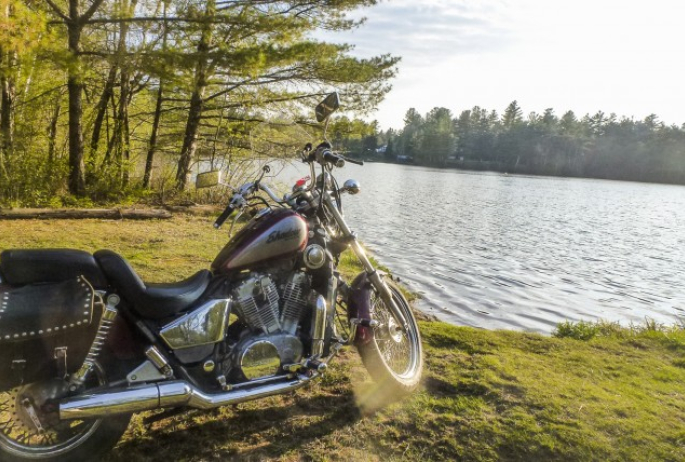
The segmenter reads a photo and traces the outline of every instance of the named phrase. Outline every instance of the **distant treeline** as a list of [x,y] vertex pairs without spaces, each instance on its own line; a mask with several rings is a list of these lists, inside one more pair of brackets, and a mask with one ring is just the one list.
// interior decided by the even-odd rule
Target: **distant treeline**
[[404,128],[398,132],[391,130],[384,134],[381,141],[386,143],[385,156],[390,159],[414,160],[417,164],[494,170],[513,173],[600,178],[685,184],[685,126],[665,125],[653,113],[642,120],[598,112],[580,117],[568,110],[559,118],[551,107],[540,114],[532,111],[526,118],[515,100],[505,110],[502,116],[477,106],[454,117],[449,109],[436,107],[423,117],[414,108],[406,112]]

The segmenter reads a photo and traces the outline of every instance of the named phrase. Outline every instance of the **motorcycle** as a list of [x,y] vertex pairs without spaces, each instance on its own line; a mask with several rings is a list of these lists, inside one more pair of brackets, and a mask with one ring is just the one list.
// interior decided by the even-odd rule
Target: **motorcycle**
[[[265,168],[256,180],[237,188],[213,226],[219,229],[235,210],[238,216],[256,204],[262,207],[220,252],[208,270],[202,270],[184,281],[168,284],[149,284],[142,281],[123,257],[104,249],[91,254],[76,250],[7,250],[0,254],[0,459],[16,461],[38,460],[66,461],[95,459],[113,448],[126,429],[132,413],[159,410],[152,418],[161,418],[191,409],[206,410],[294,391],[322,376],[343,346],[355,345],[372,378],[390,392],[410,392],[418,386],[423,368],[421,338],[411,307],[396,285],[375,268],[343,217],[341,197],[359,193],[360,183],[350,179],[340,188],[332,173],[349,162],[364,164],[334,153],[326,140],[314,149],[309,143],[300,155],[310,169],[310,177],[297,182],[291,192],[280,199],[264,181]],[[341,254],[350,248],[365,270],[347,284],[337,270]],[[316,107],[317,121],[326,123],[340,104],[336,92]],[[198,175],[197,187],[220,185],[218,173]]]

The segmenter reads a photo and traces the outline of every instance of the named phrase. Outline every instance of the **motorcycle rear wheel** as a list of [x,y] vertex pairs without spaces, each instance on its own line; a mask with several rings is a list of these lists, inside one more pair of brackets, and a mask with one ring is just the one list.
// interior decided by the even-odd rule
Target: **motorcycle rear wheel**
[[405,333],[395,320],[390,310],[380,296],[374,292],[372,296],[370,314],[372,319],[376,320],[381,324],[373,332],[373,339],[357,346],[363,363],[374,381],[390,393],[406,394],[416,390],[420,384],[424,365],[421,338],[416,320],[408,302],[398,287],[391,283],[386,282],[389,286],[393,299],[407,321],[408,329]]
[[[38,383],[31,384],[0,393],[0,460],[10,462],[44,461],[55,462],[89,461],[98,460],[105,453],[112,449],[127,429],[131,415],[112,416],[106,419],[96,419],[81,421],[59,421],[56,409],[46,413],[31,406],[32,412],[26,412],[21,403],[27,400],[33,404],[49,396],[52,401],[53,390],[60,388],[59,379],[54,379]],[[91,374],[90,387],[106,385],[106,378],[102,369],[96,365],[95,372]],[[30,425],[32,418],[38,419],[44,427],[42,431],[38,431]]]

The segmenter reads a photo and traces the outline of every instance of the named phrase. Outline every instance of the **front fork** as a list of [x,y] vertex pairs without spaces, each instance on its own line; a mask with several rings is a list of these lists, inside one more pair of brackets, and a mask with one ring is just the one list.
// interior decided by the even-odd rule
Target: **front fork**
[[325,204],[335,219],[344,236],[344,238],[348,240],[350,247],[358,258],[364,269],[368,279],[371,284],[375,289],[392,313],[396,321],[402,328],[404,332],[407,332],[409,327],[406,319],[396,303],[389,288],[382,279],[380,275],[371,262],[354,234],[347,225],[344,219],[335,205],[329,193],[325,192],[323,197]]

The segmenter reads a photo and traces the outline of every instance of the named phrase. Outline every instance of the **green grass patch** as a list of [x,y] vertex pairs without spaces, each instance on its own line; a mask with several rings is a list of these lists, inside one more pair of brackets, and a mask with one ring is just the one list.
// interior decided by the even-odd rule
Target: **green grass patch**
[[[448,461],[685,461],[685,336],[681,328],[661,326],[654,323],[624,327],[608,323],[561,324],[552,337],[520,332],[480,330],[434,322],[421,322],[427,363],[422,389],[411,396],[393,400],[372,384],[355,351],[349,348],[331,368],[324,379],[295,394],[267,399],[204,413],[187,413],[145,427],[140,415],[107,461],[219,460],[330,461],[336,460],[393,461],[407,460]],[[121,252],[147,280],[166,281],[184,277],[208,265],[226,240],[225,233],[211,230],[212,218],[178,217],[171,220],[152,222],[106,221],[0,222],[0,247],[73,247],[92,251],[105,247]],[[358,272],[353,262],[342,259],[346,275]]]

